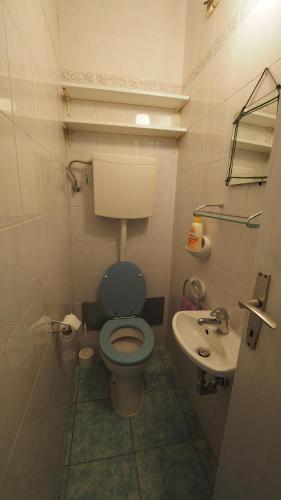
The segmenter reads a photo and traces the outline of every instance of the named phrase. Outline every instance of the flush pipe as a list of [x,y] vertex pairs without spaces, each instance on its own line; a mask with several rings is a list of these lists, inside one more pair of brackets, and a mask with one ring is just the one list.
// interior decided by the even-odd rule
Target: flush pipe
[[220,386],[223,388],[225,388],[229,386],[229,379],[225,377],[213,376],[207,383],[206,376],[206,372],[200,368],[197,368],[197,378],[196,382],[197,386],[197,392],[201,395],[215,394],[219,391],[217,391],[217,387]]
[[68,175],[71,181],[72,187],[73,192],[76,193],[80,192],[81,188],[78,183],[78,181],[72,169],[72,165],[75,163],[78,163],[86,165],[92,165],[93,163],[93,161],[91,160],[87,161],[77,160],[72,160],[68,165],[66,168],[67,172]]
[[127,229],[127,219],[120,219],[120,255],[119,260],[121,261],[125,261],[126,259],[126,249]]

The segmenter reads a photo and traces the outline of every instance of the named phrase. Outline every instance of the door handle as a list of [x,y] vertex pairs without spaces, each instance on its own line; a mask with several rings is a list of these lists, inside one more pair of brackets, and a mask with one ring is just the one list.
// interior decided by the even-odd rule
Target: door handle
[[263,302],[259,299],[254,299],[246,302],[240,301],[239,303],[239,307],[243,309],[246,309],[251,312],[255,315],[268,326],[272,329],[276,329],[278,323],[274,320],[266,313],[261,309]]
[[263,272],[258,272],[256,282],[255,288],[253,293],[254,299],[247,301],[239,301],[239,307],[243,309],[247,309],[250,313],[248,320],[246,334],[246,344],[251,350],[256,348],[262,324],[263,322],[272,329],[276,329],[278,323],[270,317],[265,311],[270,283],[271,275]]

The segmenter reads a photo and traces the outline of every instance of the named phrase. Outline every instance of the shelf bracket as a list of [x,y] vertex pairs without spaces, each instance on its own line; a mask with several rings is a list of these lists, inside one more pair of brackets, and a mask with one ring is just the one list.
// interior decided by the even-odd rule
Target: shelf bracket
[[246,225],[249,228],[255,228],[259,227],[259,224],[253,223],[252,222],[254,219],[262,214],[262,211],[259,211],[255,213],[248,218]]
[[63,125],[63,129],[67,142],[68,146],[71,147],[72,141],[72,137],[73,131],[68,127],[67,126]]
[[62,86],[60,90],[62,98],[65,105],[65,108],[67,116],[70,116],[70,106],[71,98],[67,93],[66,89],[63,87]]
[[193,215],[196,216],[198,211],[204,209],[202,208],[212,207],[223,208],[224,204],[222,203],[218,204],[204,204],[198,207],[194,210]]

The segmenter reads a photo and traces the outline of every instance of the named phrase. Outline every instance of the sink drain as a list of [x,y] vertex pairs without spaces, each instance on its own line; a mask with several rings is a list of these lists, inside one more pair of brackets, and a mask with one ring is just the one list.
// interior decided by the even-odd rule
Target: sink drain
[[197,350],[197,352],[200,356],[206,358],[204,357],[209,357],[211,354],[210,350],[204,347],[199,347]]

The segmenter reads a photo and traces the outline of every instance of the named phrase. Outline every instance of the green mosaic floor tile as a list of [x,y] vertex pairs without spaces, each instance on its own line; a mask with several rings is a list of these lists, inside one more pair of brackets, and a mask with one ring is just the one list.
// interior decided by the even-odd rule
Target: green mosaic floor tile
[[212,491],[214,490],[215,483],[217,470],[217,465],[214,457],[212,453],[206,440],[204,439],[195,441],[195,446],[205,473]]
[[78,391],[77,402],[83,402],[95,400],[104,398],[108,398],[110,394],[110,379],[111,375],[105,366],[102,359],[95,359],[92,368],[84,370],[80,369],[80,375]]
[[150,450],[137,453],[137,463],[140,482],[141,496],[142,500],[210,500],[211,496],[208,484],[196,452],[192,443],[182,443],[177,445]]
[[190,440],[191,438],[187,423],[183,415],[176,398],[172,390],[162,390],[160,391],[150,392],[146,393],[143,407],[139,414],[132,419],[132,426],[135,449],[139,450],[176,443],[186,440]]
[[76,416],[73,435],[70,463],[73,464],[96,459],[103,458],[129,453],[132,449],[132,444],[130,422],[129,418],[120,417],[113,409],[110,400],[102,400],[94,402],[77,404]]
[[133,455],[112,458],[75,466],[71,466],[69,470],[69,480],[67,494],[67,500],[140,500],[138,481],[135,460]]

